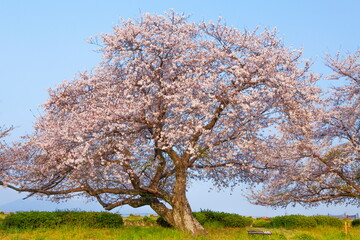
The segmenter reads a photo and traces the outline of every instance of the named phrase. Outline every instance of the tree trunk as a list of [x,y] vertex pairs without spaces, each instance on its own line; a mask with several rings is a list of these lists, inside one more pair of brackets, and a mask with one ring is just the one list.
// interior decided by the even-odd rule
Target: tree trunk
[[173,194],[171,201],[171,205],[172,209],[168,209],[164,211],[163,207],[159,208],[156,206],[150,206],[161,216],[170,224],[174,227],[184,232],[190,233],[193,235],[206,235],[207,233],[201,224],[193,217],[191,209],[186,196],[186,171],[183,167],[182,169],[177,169],[176,176],[176,182],[174,187]]
[[191,208],[185,196],[185,200],[178,201],[175,203],[171,212],[165,219],[168,222],[176,228],[181,230],[181,231],[190,233],[193,235],[206,235],[207,233],[206,231],[200,223],[193,217],[191,209]]

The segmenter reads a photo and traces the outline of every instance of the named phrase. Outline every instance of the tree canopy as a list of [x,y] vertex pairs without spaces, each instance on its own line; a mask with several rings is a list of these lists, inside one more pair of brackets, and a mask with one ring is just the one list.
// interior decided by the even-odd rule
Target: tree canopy
[[[341,57],[340,53],[333,57],[329,55],[326,59],[326,63],[335,73],[327,78],[345,82],[338,87],[333,88],[328,97],[324,97],[322,106],[317,109],[317,126],[311,132],[311,141],[299,139],[291,142],[288,136],[276,145],[271,160],[278,159],[277,163],[283,167],[278,167],[268,174],[262,191],[256,193],[251,196],[255,203],[266,205],[285,206],[291,203],[299,203],[305,205],[316,205],[320,203],[351,204],[360,205],[360,78],[360,49],[354,53]],[[295,143],[303,149],[296,154],[292,150]]]
[[3,184],[18,191],[28,192],[32,195],[48,197],[55,201],[79,195],[96,200],[107,210],[126,204],[135,207],[149,205],[171,225],[194,234],[204,233],[204,229],[192,216],[186,196],[187,183],[193,179],[209,179],[218,187],[228,187],[244,182],[260,182],[264,176],[254,173],[259,170],[266,172],[276,164],[263,164],[263,159],[270,159],[273,155],[262,150],[276,141],[275,136],[282,130],[294,134],[298,131],[305,133],[311,129],[314,118],[313,103],[318,101],[319,89],[315,87],[317,76],[308,72],[309,64],[301,59],[301,51],[288,49],[276,36],[276,32],[267,30],[261,33],[248,31],[242,32],[221,22],[197,23],[189,22],[186,16],[170,12],[167,16],[146,14],[137,19],[123,20],[120,26],[115,26],[112,33],[100,35],[92,41],[100,45],[103,61],[91,71],[81,73],[74,80],[65,82],[49,92],[49,100],[43,105],[43,113],[35,124],[34,133],[12,147],[2,151],[2,165],[6,166],[0,175]]

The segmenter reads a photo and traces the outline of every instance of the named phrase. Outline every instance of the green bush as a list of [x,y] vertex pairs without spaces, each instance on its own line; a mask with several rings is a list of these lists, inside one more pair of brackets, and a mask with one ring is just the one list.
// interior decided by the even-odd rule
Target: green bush
[[253,220],[249,218],[235,214],[228,214],[228,215],[223,217],[223,222],[226,228],[227,227],[244,227],[249,226],[252,224]]
[[233,214],[221,212],[216,212],[209,210],[201,210],[203,211],[193,213],[194,217],[198,220],[200,224],[205,225],[203,224],[212,225],[227,227],[242,227],[249,226],[251,225],[253,220],[250,218],[245,217],[237,214]]
[[296,228],[312,228],[317,226],[317,222],[316,221],[313,217],[309,217],[300,215],[290,215],[288,216],[280,216],[272,218],[271,225],[272,227],[281,228],[293,229]]
[[352,221],[351,224],[352,227],[356,227],[360,226],[360,219],[356,219]]
[[207,219],[207,218],[204,212],[193,212],[193,215],[201,225],[204,225],[206,223]]
[[271,224],[272,224],[271,220],[260,219],[256,219],[252,224],[253,227],[259,227],[268,228],[272,226]]
[[342,227],[344,225],[343,221],[338,218],[327,216],[316,216],[312,217],[314,218],[318,226],[323,226],[338,227]]
[[142,220],[143,221],[146,223],[153,223],[156,221],[154,219],[148,216],[144,216]]
[[117,228],[123,225],[123,220],[121,216],[117,214],[114,214],[106,212],[92,212],[92,213],[94,220],[93,224],[92,226],[96,228]]
[[[199,212],[194,212],[193,215],[201,225],[204,225],[212,227],[242,227],[249,226],[251,225],[253,220],[250,218],[245,217],[237,214],[233,214],[221,212],[216,212],[208,210],[203,210]],[[171,225],[165,221],[165,219],[161,217],[159,217],[156,221],[160,226],[167,227],[171,227]]]
[[119,227],[123,225],[123,221],[120,215],[104,212],[83,212],[67,211],[45,212],[40,212],[32,211],[30,212],[21,212],[13,214],[8,215],[4,220],[2,224],[3,228],[7,229],[8,228],[31,229],[40,228],[54,228],[60,226],[66,225],[73,226],[80,226],[97,228],[101,228],[106,227],[115,228]]
[[53,216],[55,215],[48,212],[21,212],[17,213],[12,213],[5,218],[2,224],[3,228],[15,228],[26,229],[30,228],[32,229],[36,228],[49,227],[60,225],[62,220],[60,218],[56,218]]

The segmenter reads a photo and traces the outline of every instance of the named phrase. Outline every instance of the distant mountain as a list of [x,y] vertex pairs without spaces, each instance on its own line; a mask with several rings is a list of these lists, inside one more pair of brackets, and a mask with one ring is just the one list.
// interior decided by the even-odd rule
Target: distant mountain
[[[98,203],[94,202],[86,203],[85,200],[79,199],[73,199],[63,203],[56,203],[52,202],[33,199],[32,198],[24,200],[20,199],[1,205],[0,206],[0,211],[10,212],[27,211],[44,211],[67,210],[93,211],[106,211]],[[134,208],[127,206],[122,206],[124,207],[119,207],[112,210],[111,212],[119,213],[125,216],[131,213],[144,215],[153,214],[155,213],[148,207]]]

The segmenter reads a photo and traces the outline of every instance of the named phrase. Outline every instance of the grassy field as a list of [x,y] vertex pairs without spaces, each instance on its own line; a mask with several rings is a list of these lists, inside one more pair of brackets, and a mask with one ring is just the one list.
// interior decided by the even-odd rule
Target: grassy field
[[273,235],[269,236],[249,236],[247,233],[248,230],[258,230],[260,229],[248,228],[242,228],[238,229],[234,228],[218,228],[208,227],[209,234],[207,236],[195,237],[182,233],[174,229],[168,229],[157,226],[125,226],[119,229],[101,229],[79,228],[63,227],[56,229],[17,230],[14,229],[5,231],[0,229],[0,239],[3,240],[101,240],[134,240],[185,239],[197,239],[201,240],[210,239],[222,239],[226,240],[239,239],[269,239],[273,240],[278,239],[282,240],[287,239],[302,240],[321,239],[338,240],[343,239],[356,240],[360,240],[360,228],[350,230],[350,234],[345,235],[342,229],[326,228],[317,228],[309,230],[293,230],[271,229]]
[[[343,228],[325,227],[318,227],[310,229],[296,229],[292,230],[280,229],[267,229],[247,227],[248,228],[222,228],[215,225],[204,225],[209,233],[207,236],[194,237],[174,229],[164,228],[156,225],[155,221],[156,217],[147,217],[145,221],[141,216],[132,216],[124,219],[125,226],[118,228],[107,228],[97,229],[82,227],[63,226],[56,229],[46,229],[24,230],[15,229],[5,230],[0,230],[0,240],[154,240],[181,239],[186,240],[190,239],[207,240],[230,240],[241,239],[258,240],[262,239],[267,240],[310,240],[314,239],[339,240],[343,239],[348,240],[360,240],[360,227],[352,228],[349,234],[345,235]],[[248,235],[247,231],[253,231],[258,230],[271,231],[273,234],[269,236],[254,236]],[[0,223],[4,216],[0,215]]]

